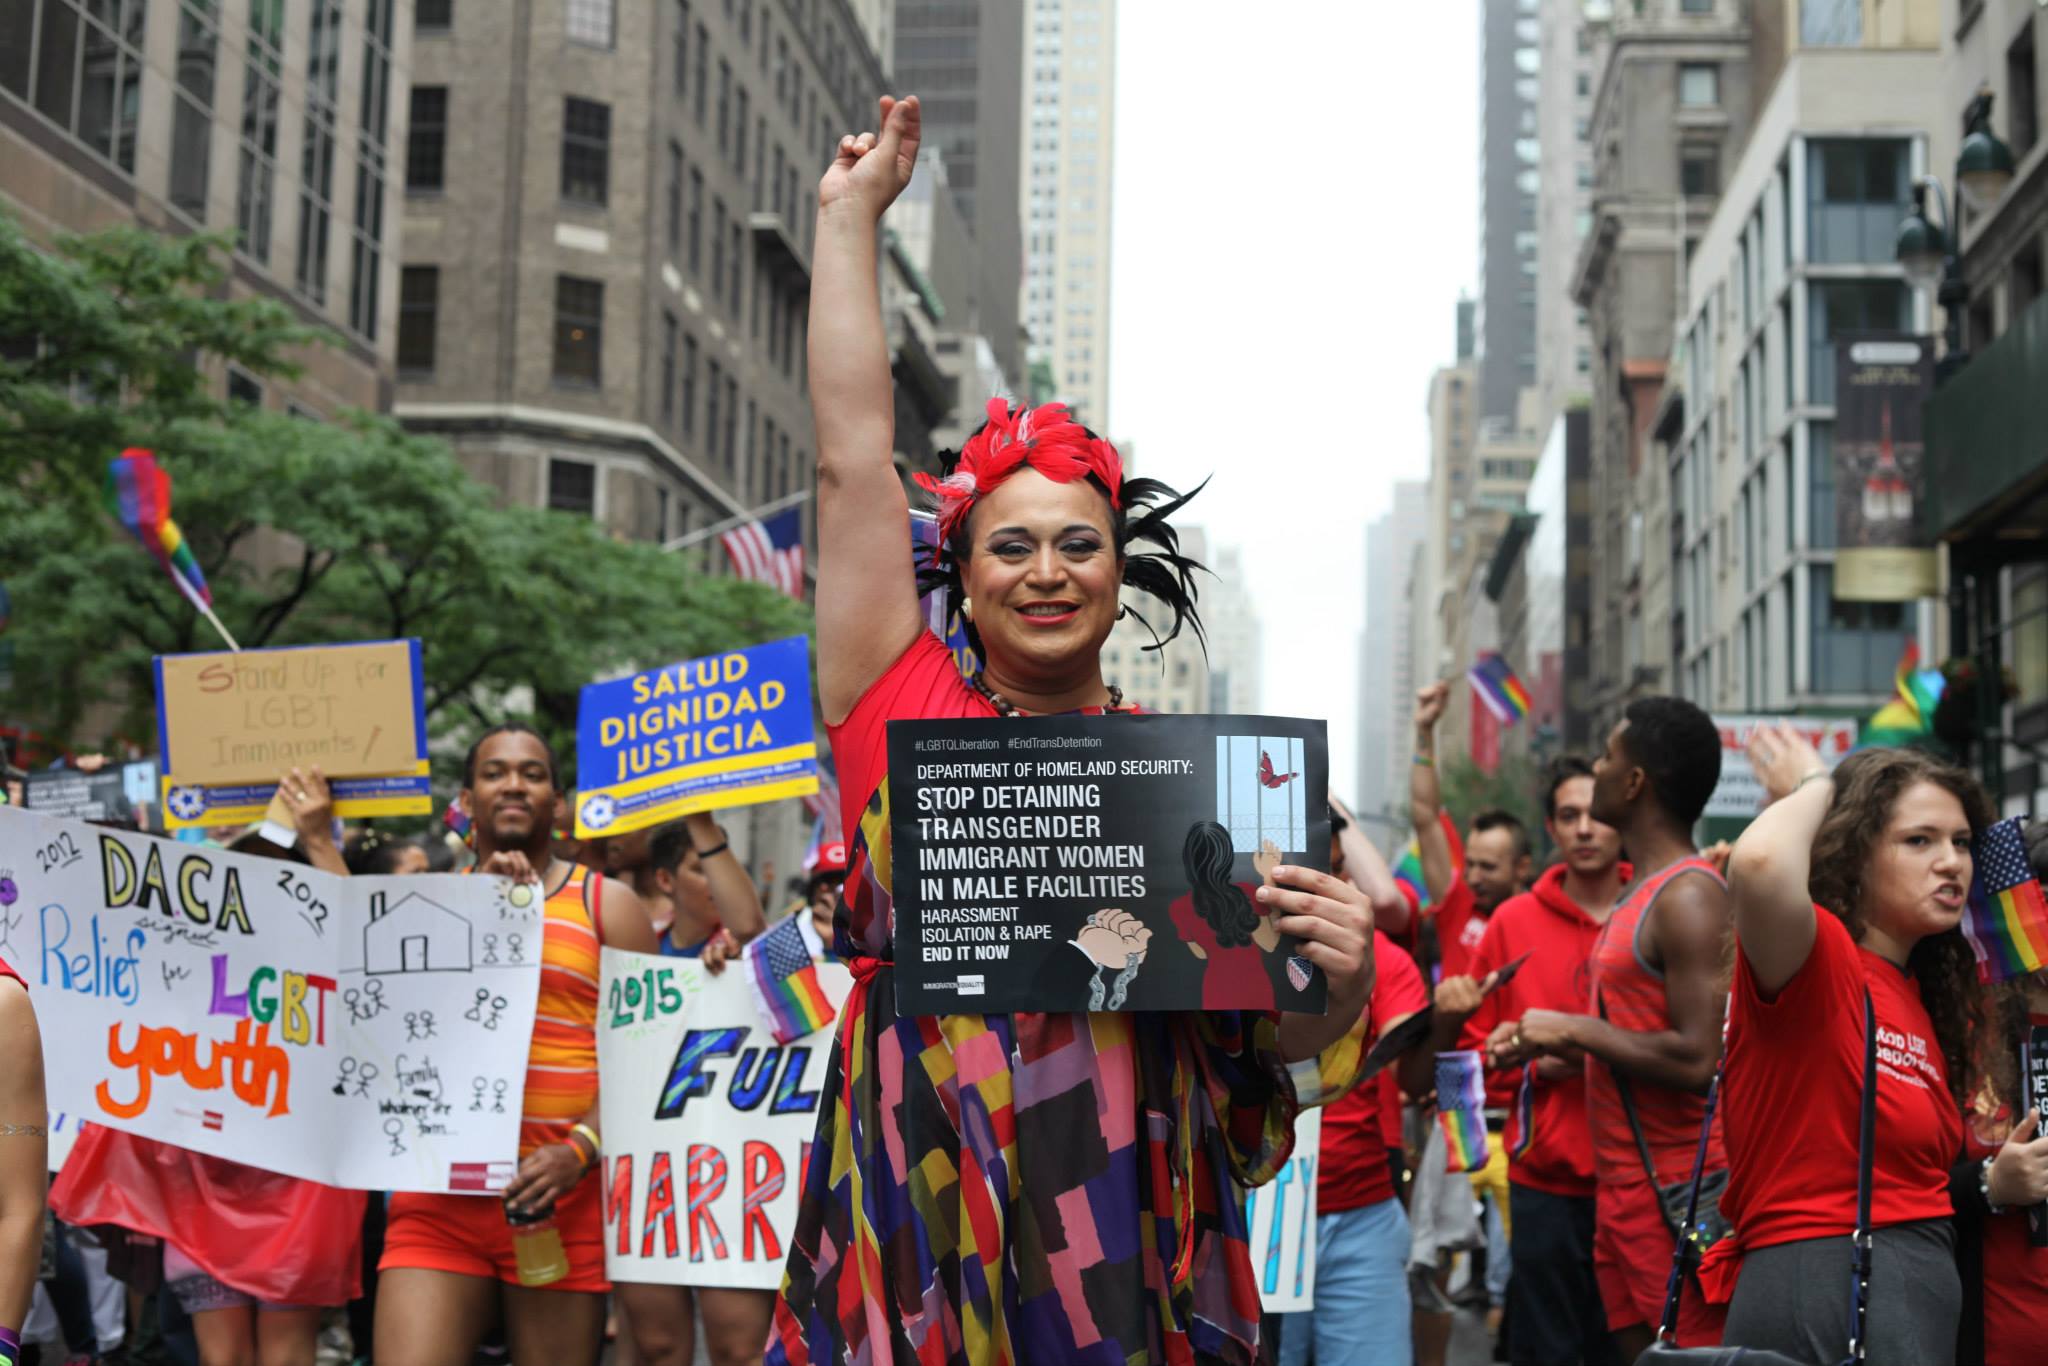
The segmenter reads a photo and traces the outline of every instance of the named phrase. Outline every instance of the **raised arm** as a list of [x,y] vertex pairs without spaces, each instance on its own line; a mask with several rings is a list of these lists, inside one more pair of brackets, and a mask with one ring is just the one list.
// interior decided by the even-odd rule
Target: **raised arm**
[[1375,926],[1399,933],[1406,930],[1407,905],[1383,857],[1364,833],[1354,814],[1333,794],[1330,802],[1349,824],[1339,837],[1344,857],[1346,878],[1365,893],[1372,906]]
[[1833,801],[1834,787],[1826,765],[1813,747],[1790,726],[1782,723],[1754,731],[1747,747],[1752,766],[1772,800],[1742,834],[1728,857],[1728,877],[1737,941],[1760,991],[1775,995],[1800,971],[1812,950],[1816,932],[1813,907],[1808,888],[1812,842]]
[[698,853],[716,913],[725,930],[740,944],[748,943],[765,929],[766,919],[759,890],[730,847],[728,837],[708,812],[686,817],[689,836]]
[[1435,763],[1435,727],[1448,702],[1448,685],[1439,681],[1418,691],[1415,716],[1415,750],[1410,769],[1410,808],[1427,892],[1433,904],[1439,904],[1450,890],[1455,873],[1450,846],[1440,823],[1441,802],[1438,773]]
[[910,554],[908,504],[894,466],[894,389],[879,292],[878,239],[881,216],[911,179],[921,134],[916,97],[899,102],[885,96],[880,103],[881,133],[844,137],[820,184],[808,329],[808,376],[817,443],[817,517],[819,552],[816,622],[821,707],[828,722],[842,721],[865,690],[909,647],[922,627]]

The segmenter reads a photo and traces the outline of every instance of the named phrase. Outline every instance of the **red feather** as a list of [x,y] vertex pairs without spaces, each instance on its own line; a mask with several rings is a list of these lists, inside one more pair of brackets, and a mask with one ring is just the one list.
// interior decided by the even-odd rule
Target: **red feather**
[[942,479],[920,472],[915,475],[917,483],[936,498],[941,546],[950,543],[975,503],[1027,463],[1053,482],[1067,483],[1094,474],[1108,490],[1112,508],[1120,508],[1123,469],[1120,455],[1110,443],[1093,437],[1074,420],[1064,403],[1012,409],[1000,396],[987,403],[987,425],[964,444],[954,473]]

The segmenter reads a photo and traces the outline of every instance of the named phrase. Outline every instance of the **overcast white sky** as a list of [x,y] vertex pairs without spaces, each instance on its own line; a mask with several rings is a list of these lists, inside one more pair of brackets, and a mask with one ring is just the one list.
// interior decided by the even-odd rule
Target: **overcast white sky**
[[1432,369],[1453,359],[1455,300],[1476,282],[1478,53],[1475,0],[1409,5],[1303,0],[1255,7],[1216,0],[1122,0],[1117,39],[1110,422],[1114,439],[1132,442],[1140,470],[1185,488],[1213,472],[1212,485],[1183,515],[1217,542],[1242,546],[1264,626],[1264,704],[1269,713],[1328,718],[1333,788],[1356,803],[1381,804],[1356,788],[1357,659],[1363,616],[1363,526],[1386,509],[1393,480],[1427,474],[1426,386]]

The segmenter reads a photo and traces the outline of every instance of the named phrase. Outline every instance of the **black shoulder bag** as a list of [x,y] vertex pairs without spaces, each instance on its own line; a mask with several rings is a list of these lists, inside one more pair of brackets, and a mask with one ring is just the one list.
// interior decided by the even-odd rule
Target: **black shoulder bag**
[[[1721,1079],[1718,1068],[1707,1095],[1697,1159],[1691,1179],[1662,1186],[1634,1104],[1630,1083],[1619,1070],[1609,1067],[1647,1179],[1656,1194],[1665,1226],[1676,1241],[1685,1272],[1696,1268],[1705,1252],[1733,1231],[1718,1207],[1728,1181],[1728,1170],[1705,1171],[1704,1162]],[[1602,1020],[1608,1019],[1604,1001],[1597,1003]]]
[[[1692,1196],[1678,1237],[1665,1305],[1656,1340],[1637,1360],[1636,1366],[1805,1366],[1800,1361],[1773,1351],[1732,1346],[1682,1348],[1674,1345],[1680,1299],[1688,1266],[1688,1234],[1693,1231],[1710,1127],[1719,1087],[1718,1074],[1709,1095],[1693,1177]],[[1859,1366],[1866,1358],[1867,1303],[1872,1255],[1871,1213],[1876,1105],[1876,1046],[1873,1008],[1867,987],[1864,994],[1865,1051],[1860,1120],[1856,1225],[1851,1239],[1852,1305],[1848,1351],[1840,1366]]]

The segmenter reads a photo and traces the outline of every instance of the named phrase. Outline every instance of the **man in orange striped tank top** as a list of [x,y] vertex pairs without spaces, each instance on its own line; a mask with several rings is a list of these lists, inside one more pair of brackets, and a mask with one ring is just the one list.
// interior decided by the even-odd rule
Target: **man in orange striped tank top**
[[[1592,818],[1617,829],[1636,873],[1594,945],[1590,977],[1594,1014],[1528,1011],[1519,1024],[1522,1055],[1584,1056],[1597,1188],[1594,1259],[1603,1305],[1624,1360],[1633,1361],[1651,1341],[1666,1295],[1675,1237],[1657,1190],[1689,1181],[1697,1152],[1707,1092],[1720,1061],[1726,998],[1724,960],[1732,918],[1723,880],[1694,844],[1692,832],[1720,776],[1718,729],[1704,711],[1680,698],[1654,697],[1631,702],[1595,765]],[[1682,1299],[1677,1339],[1684,1346],[1719,1345],[1725,1306],[1708,1306],[1691,1281]],[[1708,1173],[1727,1172],[1716,1121],[1705,1162]]]
[[[599,1158],[596,1034],[601,945],[652,953],[657,948],[647,909],[627,886],[553,857],[550,845],[559,794],[554,756],[542,737],[525,726],[507,724],[485,733],[465,762],[464,799],[472,817],[478,871],[542,887],[545,893],[540,985],[523,1095],[519,1166],[501,1200],[478,1195],[397,1193],[391,1197],[376,1311],[375,1356],[385,1366],[466,1366],[484,1334],[501,1317],[513,1361],[595,1366],[599,1358],[605,1306],[602,1183],[589,1177]],[[522,1283],[508,1215],[549,1215],[567,1261],[567,1273],[542,1286]]]

